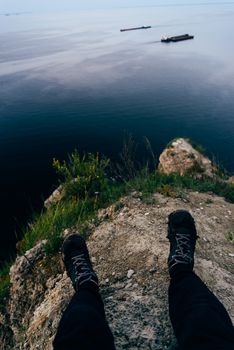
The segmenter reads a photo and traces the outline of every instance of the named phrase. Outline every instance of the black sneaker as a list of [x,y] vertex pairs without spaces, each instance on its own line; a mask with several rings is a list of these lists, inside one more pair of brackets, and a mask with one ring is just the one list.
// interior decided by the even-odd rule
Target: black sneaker
[[190,213],[184,210],[179,210],[170,214],[168,218],[169,219],[168,226],[168,238],[170,242],[170,251],[168,259],[168,266],[170,275],[172,275],[176,267],[176,271],[186,270],[187,271],[192,271],[194,264],[194,254],[197,236],[197,233],[195,225],[194,220]]
[[67,273],[71,280],[74,288],[77,291],[79,287],[88,282],[94,284],[98,289],[98,279],[96,274],[93,269],[92,264],[90,260],[89,254],[85,240],[80,236],[76,234],[72,234],[66,238],[62,246],[63,259],[66,269]]

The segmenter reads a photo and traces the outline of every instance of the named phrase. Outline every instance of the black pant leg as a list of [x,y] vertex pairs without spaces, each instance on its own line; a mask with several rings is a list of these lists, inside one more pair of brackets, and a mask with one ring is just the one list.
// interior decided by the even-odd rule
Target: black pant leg
[[170,316],[175,335],[176,335],[180,348],[186,350],[229,350],[234,349],[234,329],[230,318],[225,308],[220,302],[195,273],[187,271],[179,273],[172,278],[169,289],[169,308]]
[[72,299],[64,313],[60,322],[56,336],[53,344],[54,346],[54,350],[113,350],[115,349],[113,336],[107,323],[103,303],[100,294],[96,288],[93,289],[88,286],[87,288],[82,286]]

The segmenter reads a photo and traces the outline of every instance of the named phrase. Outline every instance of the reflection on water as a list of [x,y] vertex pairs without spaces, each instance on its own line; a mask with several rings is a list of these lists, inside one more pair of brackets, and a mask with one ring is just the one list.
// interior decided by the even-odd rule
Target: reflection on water
[[[5,217],[2,248],[7,247],[7,237],[11,238],[15,225],[12,217],[20,218],[28,214],[29,196],[33,205],[38,204],[41,192],[47,195],[53,181],[53,175],[49,169],[53,157],[65,157],[67,153],[76,147],[81,150],[98,150],[115,157],[120,148],[124,130],[131,132],[139,139],[143,136],[148,136],[157,155],[169,140],[178,135],[190,137],[202,144],[222,162],[229,170],[234,171],[234,160],[231,156],[234,144],[234,103],[233,99],[234,85],[234,72],[232,34],[234,14],[234,5],[225,6],[165,7],[126,9],[107,11],[81,12],[76,14],[37,17],[30,15],[14,17],[1,17],[0,54],[0,152],[1,171],[0,177],[2,212]],[[194,41],[166,45],[160,42],[161,35],[176,35],[186,33],[195,34]],[[151,24],[153,29],[140,31],[120,33],[119,28]]]

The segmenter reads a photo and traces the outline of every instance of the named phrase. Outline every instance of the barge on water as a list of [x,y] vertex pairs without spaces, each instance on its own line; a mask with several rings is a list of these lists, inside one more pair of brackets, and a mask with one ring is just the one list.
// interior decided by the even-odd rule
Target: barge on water
[[137,27],[122,29],[120,29],[120,32],[131,31],[135,30],[148,29],[153,28],[150,26],[140,26],[142,27]]
[[161,42],[169,43],[172,42],[177,42],[187,40],[194,39],[194,36],[188,34],[184,34],[184,35],[175,36],[171,37],[162,37]]

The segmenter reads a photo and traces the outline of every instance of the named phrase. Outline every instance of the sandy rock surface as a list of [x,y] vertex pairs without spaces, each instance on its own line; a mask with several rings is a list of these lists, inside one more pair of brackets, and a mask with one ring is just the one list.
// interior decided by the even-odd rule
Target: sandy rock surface
[[[169,283],[167,268],[167,260],[169,245],[167,238],[167,215],[176,209],[183,208],[189,210],[196,220],[199,237],[197,244],[195,267],[196,271],[224,304],[234,321],[234,246],[230,239],[234,231],[234,204],[227,203],[222,198],[206,194],[186,192],[182,199],[165,197],[159,194],[153,195],[150,206],[143,202],[135,194],[121,200],[121,205],[115,205],[105,210],[100,211],[100,216],[103,220],[101,224],[94,229],[88,241],[88,245],[94,266],[99,276],[101,287],[101,292],[105,305],[107,317],[115,337],[117,350],[129,349],[134,350],[139,349],[144,350],[149,349],[158,350],[175,348],[175,341],[171,327],[168,314],[167,292]],[[74,292],[65,272],[59,254],[49,262],[47,258],[41,256],[43,247],[37,246],[35,258],[29,251],[31,272],[14,266],[11,271],[12,289],[10,307],[12,312],[11,324],[16,340],[15,349],[40,349],[47,350],[52,349],[52,342],[62,313]],[[22,259],[15,264],[22,266]]]
[[179,138],[174,141],[167,147],[165,149],[160,156],[159,161],[159,170],[166,174],[177,173],[184,176],[188,172],[195,173],[197,178],[200,174],[204,174],[208,176],[213,177],[217,169],[213,165],[209,158],[208,158],[198,151],[186,140],[182,138]]

